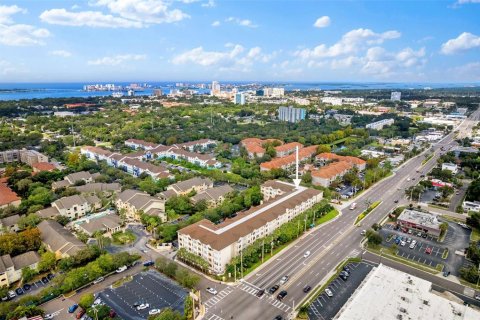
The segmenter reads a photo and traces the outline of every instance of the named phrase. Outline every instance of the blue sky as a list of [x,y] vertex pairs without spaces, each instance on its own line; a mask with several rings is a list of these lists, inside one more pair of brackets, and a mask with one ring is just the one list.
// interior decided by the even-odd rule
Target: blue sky
[[0,82],[153,81],[208,81],[212,80],[279,81],[319,81],[448,82],[480,82],[480,0],[418,1],[385,1],[221,0],[166,0],[10,1],[0,0]]

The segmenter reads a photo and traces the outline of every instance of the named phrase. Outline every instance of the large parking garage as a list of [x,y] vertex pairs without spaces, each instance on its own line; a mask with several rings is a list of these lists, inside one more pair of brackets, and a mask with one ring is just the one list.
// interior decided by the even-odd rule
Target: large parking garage
[[[395,244],[398,250],[397,255],[413,262],[422,264],[435,269],[438,263],[444,265],[444,271],[448,271],[454,275],[458,275],[458,271],[466,262],[464,255],[459,255],[454,252],[462,252],[469,245],[470,231],[453,222],[449,222],[448,230],[444,240],[440,242],[432,236],[420,236],[416,231],[410,234],[394,229],[393,225],[389,224],[379,231],[384,240],[383,245],[389,247]],[[412,248],[409,247],[415,239],[416,245]],[[402,241],[405,241],[402,247]],[[400,241],[396,241],[397,237]]]
[[[186,290],[164,276],[154,271],[150,270],[134,276],[132,280],[115,289],[106,289],[98,295],[102,300],[106,304],[116,311],[119,317],[123,319],[139,320],[146,319],[150,310],[155,309],[163,309],[169,307],[183,313],[184,301],[188,294]],[[150,304],[147,308],[138,311],[134,304]]]
[[315,299],[310,306],[308,312],[308,316],[310,320],[323,320],[332,319],[355,291],[365,278],[368,273],[372,270],[373,266],[364,262],[356,264],[352,263],[348,265],[351,271],[347,280],[345,281],[338,277],[331,282],[328,287],[333,293],[333,297],[328,297],[326,293],[324,292]]

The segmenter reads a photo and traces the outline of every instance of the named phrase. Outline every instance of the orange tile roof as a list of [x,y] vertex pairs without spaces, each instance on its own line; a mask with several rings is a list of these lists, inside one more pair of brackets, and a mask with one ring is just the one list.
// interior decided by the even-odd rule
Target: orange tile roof
[[[296,159],[296,155],[294,154],[287,155],[289,156],[275,158],[268,162],[262,163],[260,166],[261,168],[269,170],[272,169],[276,169],[291,165],[295,163]],[[303,148],[299,150],[299,161],[301,161],[309,157],[311,157],[316,153],[317,147],[316,145],[312,146],[311,146]]]
[[293,150],[294,150],[298,145],[299,149],[303,148],[303,144],[302,144],[298,142],[292,142],[279,146],[275,147],[275,150],[278,152]]
[[321,153],[316,156],[317,161],[322,159],[327,160],[333,160],[344,161],[357,165],[361,165],[367,163],[364,160],[356,157],[350,156],[343,156],[332,153]]
[[349,170],[354,166],[350,163],[345,161],[341,161],[339,162],[335,162],[327,165],[317,170],[313,170],[310,174],[314,177],[328,179],[332,178]]
[[18,200],[21,200],[21,198],[5,184],[1,183],[0,186],[0,206],[7,205]]
[[40,162],[32,165],[32,168],[34,168],[40,171],[51,171],[56,169],[55,165],[52,164],[47,162]]

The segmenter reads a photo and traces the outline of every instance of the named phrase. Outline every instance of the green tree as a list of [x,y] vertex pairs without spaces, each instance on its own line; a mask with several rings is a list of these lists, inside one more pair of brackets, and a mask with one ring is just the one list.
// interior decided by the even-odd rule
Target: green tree
[[377,245],[381,244],[383,240],[382,236],[377,232],[372,229],[368,229],[366,233],[366,236],[368,240],[368,243],[374,245],[374,246]]
[[22,230],[27,228],[30,227],[32,228],[37,226],[41,221],[41,219],[38,215],[34,213],[30,213],[29,215],[23,216],[19,219],[18,224],[19,228],[22,229]]
[[32,280],[37,273],[36,270],[33,269],[27,266],[27,267],[22,268],[22,279],[24,283],[26,283]]
[[79,303],[79,306],[86,310],[87,309],[92,306],[93,303],[95,298],[94,297],[93,293],[86,293],[81,296],[78,305]]
[[51,270],[55,267],[56,260],[55,253],[49,251],[45,251],[41,256],[40,260],[38,264],[38,268],[39,272],[45,272]]
[[152,319],[155,320],[183,320],[183,315],[181,314],[177,311],[175,311],[170,308],[167,308],[163,310],[162,311],[159,315],[154,316]]

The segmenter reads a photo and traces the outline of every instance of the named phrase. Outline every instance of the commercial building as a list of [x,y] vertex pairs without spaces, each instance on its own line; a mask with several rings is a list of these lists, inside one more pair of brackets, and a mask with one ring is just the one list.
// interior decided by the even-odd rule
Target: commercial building
[[306,114],[306,110],[303,108],[295,108],[291,106],[285,107],[281,106],[283,107],[279,107],[278,112],[278,117],[280,121],[284,121],[294,123],[304,120],[305,120]]
[[83,249],[85,249],[87,246],[73,235],[72,233],[57,222],[53,220],[44,220],[38,225],[41,235],[41,240],[49,250],[55,253],[57,259],[67,258],[73,256]]
[[390,100],[393,101],[400,101],[401,99],[401,92],[391,92],[391,96]]
[[369,129],[379,130],[383,129],[383,127],[391,125],[394,123],[394,119],[382,119],[382,120],[371,123],[366,125],[366,128]]
[[233,103],[235,104],[244,105],[246,100],[245,99],[245,94],[243,93],[236,93],[234,96]]
[[12,257],[8,254],[0,257],[0,287],[8,287],[13,283],[20,280],[22,277],[22,269],[28,267],[33,270],[37,270],[38,263],[40,260],[40,256],[37,252],[33,251],[29,251],[22,254]]
[[127,189],[118,195],[115,201],[116,208],[119,212],[123,212],[127,221],[140,221],[140,215],[142,212],[148,215],[154,216],[158,216],[162,221],[166,221],[167,219],[165,212],[165,201],[151,196],[146,193],[131,189]]
[[[207,261],[211,272],[217,274],[224,274],[226,265],[244,249],[256,241],[272,233],[282,225],[322,200],[322,191],[301,187],[277,196],[273,199],[243,212],[238,213],[236,217],[228,219],[221,223],[216,225],[205,219],[184,228],[178,231],[178,239],[179,247],[201,257]],[[270,183],[269,188],[274,186]]]
[[[421,320],[469,320],[480,319],[480,312],[467,305],[463,304],[461,300],[452,295],[436,292],[432,288],[432,283],[401,271],[380,264],[371,271],[334,318],[336,320],[380,319],[385,320],[406,320],[410,319]],[[446,297],[455,297],[454,300]]]
[[476,201],[464,201],[463,204],[463,209],[468,212],[470,211],[479,212],[480,212],[480,202]]
[[442,170],[446,170],[450,171],[454,175],[458,173],[458,166],[456,164],[452,163],[443,163],[442,166]]
[[402,228],[409,230],[417,231],[425,233],[435,237],[439,237],[441,232],[440,226],[441,224],[438,220],[436,215],[428,213],[408,209],[404,209],[397,219],[397,224]]

